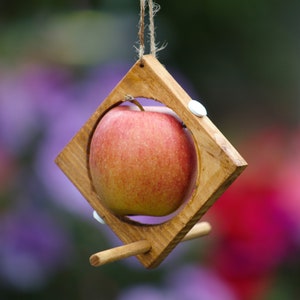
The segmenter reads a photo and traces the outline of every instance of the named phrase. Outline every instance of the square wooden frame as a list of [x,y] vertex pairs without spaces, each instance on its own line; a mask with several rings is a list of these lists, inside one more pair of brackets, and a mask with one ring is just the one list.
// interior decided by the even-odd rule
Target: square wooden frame
[[[157,59],[150,55],[145,55],[142,61],[138,61],[134,65],[96,110],[95,112],[56,158],[56,163],[82,194],[99,215],[121,240],[126,244],[145,239],[151,243],[152,247],[150,252],[136,256],[146,268],[153,268],[159,265],[216,200],[239,175],[248,164],[207,117],[200,118],[191,113],[187,107],[190,100],[189,96],[160,63]],[[95,128],[103,115],[111,108],[120,104],[128,94],[136,98],[142,97],[157,100],[171,109],[180,117],[192,134],[197,151],[198,165],[198,172],[195,189],[191,198],[179,213],[165,223],[153,225],[146,225],[133,222],[117,217],[103,206],[93,187],[89,172],[89,150],[90,140]]]

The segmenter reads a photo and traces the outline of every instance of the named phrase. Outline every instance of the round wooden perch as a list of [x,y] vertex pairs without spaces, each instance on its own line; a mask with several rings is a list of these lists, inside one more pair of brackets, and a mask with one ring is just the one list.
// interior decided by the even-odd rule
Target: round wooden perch
[[[132,256],[146,253],[151,250],[152,246],[148,240],[141,240],[139,241],[133,242],[129,244],[110,249],[96,253],[91,256],[89,261],[91,265],[97,267],[109,263]],[[207,235],[211,230],[211,225],[207,222],[202,222],[195,225],[191,230],[181,241],[186,241]]]
[[[210,120],[207,116],[197,116],[189,109],[190,97],[159,62],[156,58],[146,54],[143,58],[143,67],[138,61],[134,65],[103,102],[70,142],[56,158],[56,163],[75,185],[98,214],[122,241],[125,245],[117,248],[101,252],[91,257],[91,263],[95,265],[109,262],[124,257],[135,255],[146,268],[153,268],[158,266],[170,252],[181,240],[189,238],[193,232],[187,234],[219,197],[248,165],[236,150]],[[94,130],[104,114],[110,109],[120,104],[126,95],[130,95],[134,98],[144,98],[153,99],[162,103],[176,113],[189,130],[194,140],[197,154],[197,161],[198,173],[196,181],[196,187],[190,199],[174,217],[164,223],[156,225],[145,225],[129,221],[124,218],[119,218],[101,204],[101,200],[94,190],[89,171],[89,150],[91,138]],[[194,236],[201,236],[201,229]]]

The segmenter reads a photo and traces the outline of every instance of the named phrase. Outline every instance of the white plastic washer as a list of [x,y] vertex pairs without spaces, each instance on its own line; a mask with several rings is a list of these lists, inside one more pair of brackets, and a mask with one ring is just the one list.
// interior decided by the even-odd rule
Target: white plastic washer
[[98,213],[97,213],[94,209],[93,214],[94,219],[98,221],[99,223],[104,224],[105,224],[105,221],[100,217]]
[[198,101],[194,100],[192,100],[188,103],[188,107],[191,112],[195,115],[199,117],[202,117],[207,115],[207,111],[205,107]]

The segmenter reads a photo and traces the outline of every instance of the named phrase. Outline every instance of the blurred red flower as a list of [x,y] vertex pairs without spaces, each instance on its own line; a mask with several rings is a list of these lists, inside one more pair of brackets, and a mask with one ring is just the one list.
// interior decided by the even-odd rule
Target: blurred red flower
[[249,164],[246,170],[223,195],[209,212],[208,216],[213,224],[214,236],[213,248],[209,255],[209,262],[234,289],[241,300],[260,299],[277,267],[286,259],[291,249],[293,226],[290,219],[300,219],[300,177],[299,173],[300,161],[299,147],[300,143],[299,134],[292,133],[286,130],[276,128],[258,134],[250,139],[243,145],[239,149]]

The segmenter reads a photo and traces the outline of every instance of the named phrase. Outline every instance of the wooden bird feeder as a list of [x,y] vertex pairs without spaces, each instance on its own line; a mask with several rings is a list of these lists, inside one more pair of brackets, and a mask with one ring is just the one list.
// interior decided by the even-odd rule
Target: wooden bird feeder
[[[247,163],[223,135],[206,116],[198,117],[188,109],[188,104],[192,99],[165,69],[156,58],[151,55],[145,55],[141,60],[137,61],[84,125],[56,158],[56,163],[82,194],[97,213],[121,240],[125,245],[97,253],[90,257],[90,263],[95,266],[127,257],[135,255],[146,268],[153,268],[159,265],[179,242],[207,234],[210,230],[210,225],[204,222],[196,224],[216,200],[239,175],[246,167]],[[94,190],[89,171],[89,150],[91,138],[98,123],[105,113],[112,108],[119,105],[123,102],[127,94],[137,98],[146,98],[159,101],[176,113],[190,131],[194,141],[197,154],[198,172],[196,182],[196,187],[190,199],[176,215],[167,221],[160,224],[142,224],[125,217],[118,217],[101,204],[101,200]]]

